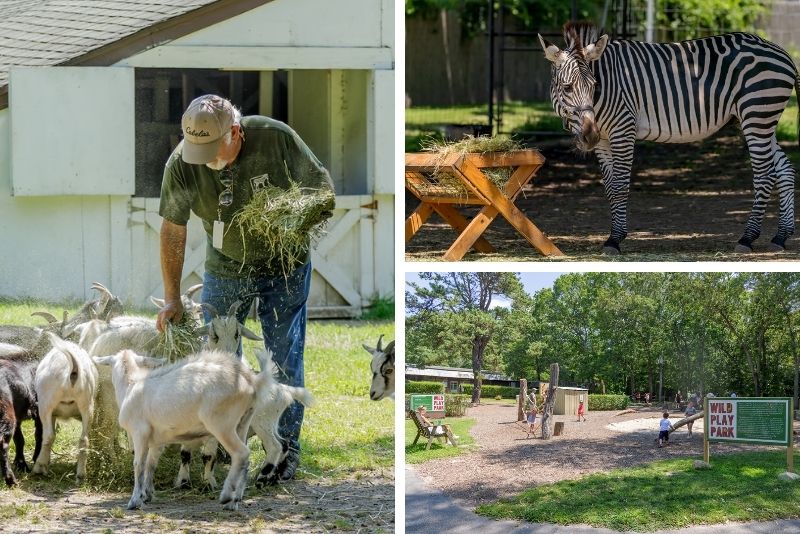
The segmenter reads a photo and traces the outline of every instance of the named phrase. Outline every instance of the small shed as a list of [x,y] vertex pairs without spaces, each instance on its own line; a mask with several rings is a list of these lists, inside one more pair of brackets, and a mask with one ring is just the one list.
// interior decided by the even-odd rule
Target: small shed
[[578,405],[580,401],[584,401],[585,412],[588,412],[588,389],[577,387],[565,387],[559,386],[556,391],[556,395],[553,414],[556,415],[577,415]]

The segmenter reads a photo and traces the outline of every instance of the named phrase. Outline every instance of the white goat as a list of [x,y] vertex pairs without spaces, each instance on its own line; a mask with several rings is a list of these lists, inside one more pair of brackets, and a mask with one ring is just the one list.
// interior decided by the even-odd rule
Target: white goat
[[43,357],[36,370],[35,384],[39,413],[43,428],[42,447],[33,469],[34,473],[46,474],[48,471],[52,446],[55,436],[55,418],[80,418],[82,422],[82,430],[79,442],[77,465],[77,479],[85,478],[89,430],[94,410],[94,399],[97,382],[97,369],[85,350],[74,343],[62,339],[50,332],[49,336],[53,348]]
[[246,444],[247,433],[254,411],[262,407],[274,383],[274,377],[269,373],[255,374],[240,361],[221,351],[204,351],[177,362],[148,371],[142,369],[145,358],[127,350],[113,356],[95,357],[97,364],[113,364],[112,378],[120,411],[119,421],[132,438],[134,446],[134,468],[135,484],[127,509],[136,509],[153,498],[153,474],[164,445],[171,443],[183,443],[214,436],[231,455],[231,466],[219,498],[225,509],[236,510],[244,492],[249,462],[249,450]]
[[[197,330],[198,335],[205,335],[207,339],[203,349],[225,351],[235,358],[242,337],[258,341],[263,339],[238,322],[236,315],[241,302],[237,300],[230,306],[226,315],[221,316],[214,306],[206,303],[202,303],[199,307],[207,309],[211,317],[211,321]],[[204,466],[203,481],[212,489],[216,489],[216,481],[214,475],[214,465],[216,461],[217,442],[212,438],[205,441],[201,447],[201,456]],[[191,446],[184,444],[181,448],[181,465],[174,482],[174,487],[188,487],[190,483]]]
[[375,348],[370,347],[365,344],[361,345],[372,355],[371,369],[373,376],[370,391],[370,398],[375,401],[389,397],[394,398],[395,386],[394,370],[395,364],[395,358],[394,341],[391,341],[383,350],[381,347],[383,334],[381,335]]

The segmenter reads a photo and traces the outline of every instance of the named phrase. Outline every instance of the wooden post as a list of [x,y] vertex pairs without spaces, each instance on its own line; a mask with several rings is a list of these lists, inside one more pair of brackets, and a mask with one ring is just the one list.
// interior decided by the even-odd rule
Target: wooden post
[[793,425],[794,403],[794,397],[789,401],[790,405],[788,426],[789,436],[789,441],[787,449],[787,471],[792,473],[794,472],[793,453]]
[[[710,464],[710,450],[708,438],[709,429],[709,425],[710,415],[708,417],[704,417],[704,461],[706,464]],[[708,414],[708,399],[706,396],[703,401],[704,403],[704,414]]]
[[552,436],[552,416],[555,400],[555,396],[558,385],[559,371],[559,366],[556,362],[550,365],[550,380],[546,398],[542,410],[542,439],[550,439]]
[[524,411],[525,404],[527,396],[527,383],[526,379],[520,379],[520,390],[518,402],[518,421],[523,421],[526,419]]

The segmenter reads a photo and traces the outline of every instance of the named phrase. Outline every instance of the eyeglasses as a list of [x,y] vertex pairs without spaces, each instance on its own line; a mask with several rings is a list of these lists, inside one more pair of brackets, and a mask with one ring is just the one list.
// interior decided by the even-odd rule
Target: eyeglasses
[[233,181],[233,170],[229,167],[225,167],[220,173],[218,178],[225,188],[219,195],[218,200],[219,206],[226,207],[230,206],[233,202],[233,195],[232,191]]

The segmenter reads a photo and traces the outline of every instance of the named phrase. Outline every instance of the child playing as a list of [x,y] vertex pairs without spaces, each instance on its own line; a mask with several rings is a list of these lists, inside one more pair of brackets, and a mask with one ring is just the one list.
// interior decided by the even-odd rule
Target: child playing
[[527,414],[527,422],[529,426],[527,435],[526,439],[530,437],[530,436],[535,430],[535,425],[538,411],[536,405],[532,404]]
[[[697,414],[698,410],[697,410],[693,401],[690,401],[685,412],[685,417],[689,417]],[[692,435],[692,428],[694,423],[693,421],[686,424],[688,430],[688,434],[690,438]]]
[[658,441],[659,441],[659,448],[663,447],[664,443],[668,444],[669,436],[669,430],[671,426],[669,419],[669,415],[668,411],[663,413],[663,418],[660,422],[660,429]]
[[577,421],[580,422],[582,418],[584,422],[585,421],[586,421],[585,415],[585,411],[584,402],[579,400],[579,404],[577,412],[578,417]]

